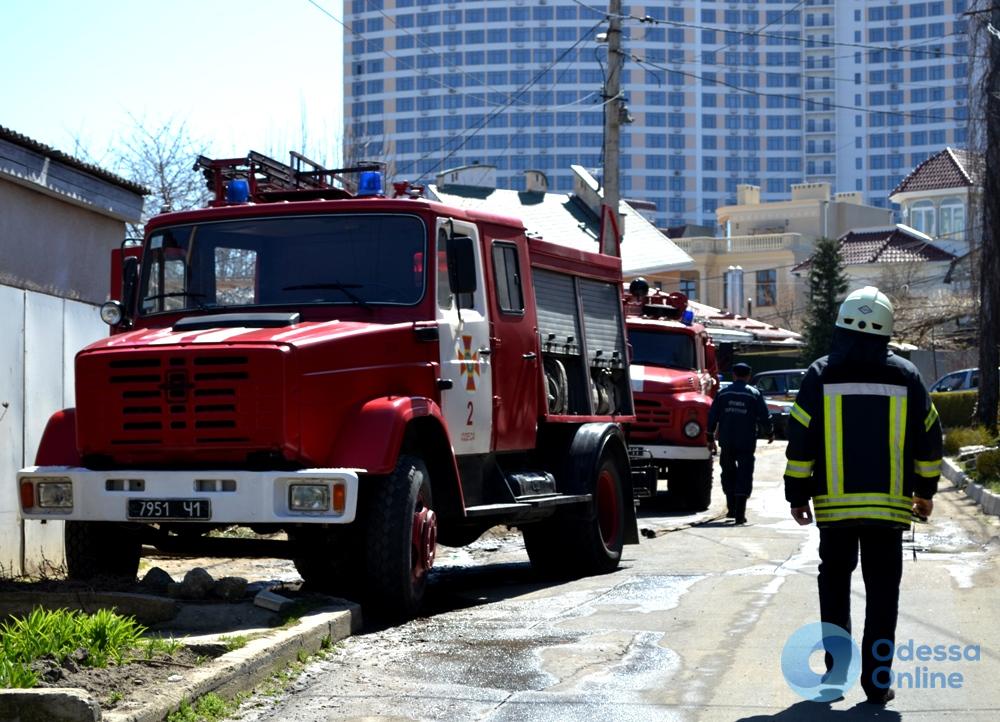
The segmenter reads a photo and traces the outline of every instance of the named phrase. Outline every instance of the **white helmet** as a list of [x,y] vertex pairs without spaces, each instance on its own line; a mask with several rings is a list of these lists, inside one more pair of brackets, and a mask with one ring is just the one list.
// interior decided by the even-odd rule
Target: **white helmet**
[[890,299],[875,286],[867,286],[849,294],[842,303],[839,309],[835,325],[838,327],[869,334],[888,337],[892,335],[894,310]]

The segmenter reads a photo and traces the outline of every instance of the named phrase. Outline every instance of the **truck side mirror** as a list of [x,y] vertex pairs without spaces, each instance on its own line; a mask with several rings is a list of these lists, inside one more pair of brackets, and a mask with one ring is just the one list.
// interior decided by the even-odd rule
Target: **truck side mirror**
[[117,257],[120,259],[121,275],[121,300],[113,299],[104,303],[100,309],[100,316],[107,324],[113,327],[130,328],[132,324],[132,314],[135,308],[138,285],[138,258],[134,256]]
[[448,273],[450,291],[455,295],[475,292],[477,286],[477,276],[475,263],[474,242],[472,238],[467,236],[449,236],[447,243]]

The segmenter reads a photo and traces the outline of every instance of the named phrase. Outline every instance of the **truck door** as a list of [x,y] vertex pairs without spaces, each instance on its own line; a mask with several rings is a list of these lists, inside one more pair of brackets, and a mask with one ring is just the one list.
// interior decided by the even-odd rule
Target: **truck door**
[[[487,453],[491,450],[493,416],[491,358],[493,350],[491,346],[482,253],[478,229],[475,225],[441,218],[437,227],[437,314],[440,332],[440,361],[442,378],[452,380],[451,388],[442,389],[442,407],[456,455]],[[470,236],[473,240],[477,279],[476,290],[470,294],[453,295],[450,291],[447,268],[447,239],[452,232],[456,235]]]

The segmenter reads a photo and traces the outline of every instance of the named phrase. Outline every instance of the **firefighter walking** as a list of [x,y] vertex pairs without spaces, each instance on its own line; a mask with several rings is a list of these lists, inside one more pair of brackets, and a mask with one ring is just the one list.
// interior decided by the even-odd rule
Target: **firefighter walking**
[[771,444],[774,439],[769,412],[763,396],[756,388],[750,385],[751,367],[743,362],[733,365],[733,383],[718,393],[711,406],[708,421],[708,446],[714,453],[716,449],[715,434],[718,427],[718,441],[721,446],[720,459],[722,487],[727,499],[727,516],[735,519],[737,525],[746,524],[746,502],[752,491],[753,476],[758,425],[762,428]]
[[[893,307],[887,296],[871,285],[847,295],[838,312],[831,353],[815,361],[807,371],[791,413],[784,478],[786,499],[798,524],[817,523],[820,533],[818,586],[821,620],[851,632],[850,611],[851,577],[860,556],[866,592],[865,624],[861,646],[861,684],[869,702],[882,705],[893,699],[891,668],[895,635],[902,568],[902,532],[911,524],[911,513],[926,518],[931,512],[941,465],[942,439],[937,413],[914,365],[890,352],[887,347],[893,328]],[[830,646],[826,654],[827,679],[834,687],[842,680],[850,660]]]

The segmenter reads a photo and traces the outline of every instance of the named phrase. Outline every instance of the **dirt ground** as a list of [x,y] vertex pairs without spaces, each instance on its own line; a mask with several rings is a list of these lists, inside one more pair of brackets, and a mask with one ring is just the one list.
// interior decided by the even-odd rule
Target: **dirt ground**
[[[319,604],[320,598],[300,589],[301,580],[291,560],[277,559],[186,557],[160,554],[147,548],[140,564],[139,579],[155,567],[165,570],[177,582],[190,570],[200,566],[214,577],[239,576],[249,580],[247,593],[239,603],[210,600],[201,602],[179,601],[179,612],[173,619],[148,626],[152,635],[183,640],[191,636],[220,635],[231,637],[246,636],[257,630],[281,624],[287,617],[253,605],[252,598],[259,591],[268,589],[305,603]],[[105,668],[94,668],[83,665],[77,654],[60,665],[53,660],[41,660],[34,665],[40,687],[75,687],[87,690],[105,711],[127,711],[136,707],[156,689],[171,684],[195,667],[225,652],[225,644],[184,647],[170,656],[160,653],[146,660],[141,653],[121,665],[112,664]],[[450,569],[474,564],[526,560],[519,532],[497,527],[470,546],[459,549],[439,547],[434,574],[447,574]],[[35,583],[1,582],[0,591],[35,592],[43,600],[47,592],[77,593],[82,600],[95,586],[53,579]],[[147,592],[136,584],[112,583],[101,585],[101,591]]]

